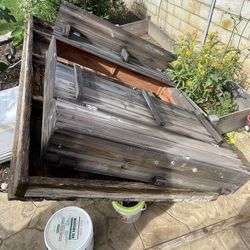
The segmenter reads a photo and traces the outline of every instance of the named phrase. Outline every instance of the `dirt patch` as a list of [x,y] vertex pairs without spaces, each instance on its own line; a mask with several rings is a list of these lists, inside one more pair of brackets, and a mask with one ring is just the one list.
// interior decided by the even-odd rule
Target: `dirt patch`
[[[1,90],[13,87],[18,85],[19,75],[20,71],[20,67],[21,63],[18,63],[16,66],[8,69],[4,72],[0,74],[0,90]],[[9,45],[4,45],[0,46],[0,61],[2,61],[10,66],[13,66],[14,64],[11,65],[7,60],[5,56],[6,52],[7,54],[9,50]],[[21,57],[21,50],[19,49],[16,54],[16,61],[18,61]]]
[[10,162],[6,162],[8,163],[0,164],[0,192],[7,192],[9,180],[9,170]]

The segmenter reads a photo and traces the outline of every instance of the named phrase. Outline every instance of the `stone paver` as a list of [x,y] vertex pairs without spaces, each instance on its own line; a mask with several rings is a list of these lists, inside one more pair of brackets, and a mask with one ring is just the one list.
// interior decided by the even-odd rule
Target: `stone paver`
[[162,241],[171,239],[181,235],[190,232],[186,225],[180,222],[168,214],[167,210],[162,209],[157,206],[153,204],[149,207],[141,217],[135,224],[137,230],[140,234],[146,248],[151,247],[158,243],[162,242]]
[[[149,203],[147,209],[142,215],[139,221],[131,225],[122,223],[109,202],[102,201],[96,202],[90,200],[80,201],[52,201],[32,202],[8,201],[6,194],[0,193],[0,250],[6,250],[14,249],[23,250],[36,250],[45,249],[43,238],[43,232],[46,222],[53,213],[62,207],[74,205],[84,208],[90,215],[93,221],[95,236],[95,249],[100,250],[107,250],[111,249],[124,250],[141,250],[182,235],[191,231],[209,225],[236,215],[250,213],[250,182],[248,182],[234,194],[220,197],[216,201],[208,202],[202,202],[180,203],[173,204],[167,203]],[[238,250],[250,248],[250,222],[244,224],[196,241],[177,249],[195,249],[236,249]]]
[[176,248],[176,250],[228,250],[246,250],[248,249],[244,243],[239,236],[236,230],[234,229],[230,229],[223,232],[218,233],[214,235],[209,236],[193,242],[185,246]]
[[244,132],[240,133],[237,137],[236,142],[236,146],[243,154],[248,161],[249,163],[250,161],[250,133],[246,132]]
[[16,201],[8,202],[6,196],[6,194],[2,193],[0,193],[0,239],[4,239],[8,237],[12,234],[17,232],[28,226],[32,216],[35,212],[36,208],[32,202],[24,202]]

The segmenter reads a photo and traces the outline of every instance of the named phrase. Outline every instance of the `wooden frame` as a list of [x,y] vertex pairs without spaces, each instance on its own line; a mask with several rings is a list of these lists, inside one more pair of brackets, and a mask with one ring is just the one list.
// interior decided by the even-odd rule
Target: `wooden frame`
[[[42,95],[45,58],[45,53],[51,38],[52,29],[50,25],[36,18],[31,18],[28,22],[25,34],[22,67],[20,77],[20,92],[18,102],[18,111],[15,134],[15,142],[13,148],[13,157],[11,163],[11,175],[9,189],[9,199],[30,199],[34,198],[61,199],[89,198],[100,199],[122,200],[124,199],[154,201],[170,201],[175,202],[197,200],[212,200],[217,198],[219,194],[226,193],[226,190],[221,190],[217,192],[196,192],[189,190],[166,188],[149,184],[101,179],[92,179],[87,176],[80,178],[70,178],[54,177],[48,170],[46,164],[41,164],[39,160],[39,153],[34,154],[35,147],[38,143],[38,149],[41,143],[35,139],[40,137],[41,124],[38,118],[41,117],[43,97]],[[190,103],[179,91],[173,88],[168,88],[171,97],[175,103],[190,110],[195,110]],[[34,127],[39,128],[34,131]]]
[[[39,67],[44,67],[45,54],[46,48],[50,39],[50,29],[47,24],[42,22],[36,18],[31,18],[28,22],[25,34],[22,67],[20,78],[20,90],[17,121],[15,133],[15,141],[13,149],[13,157],[11,163],[11,176],[8,195],[9,199],[28,199],[35,198],[58,199],[92,198],[99,199],[111,199],[119,200],[123,199],[155,201],[172,201],[209,200],[217,198],[218,193],[208,192],[196,192],[188,190],[165,188],[147,184],[130,182],[104,180],[96,179],[78,179],[46,177],[46,169],[38,167],[35,171],[32,167],[38,164],[39,160],[37,156],[31,153],[34,147],[34,135],[36,132],[32,128],[37,121],[33,113],[36,110],[41,110],[41,93],[42,89],[39,83],[42,84],[41,72],[39,75]],[[43,33],[36,31],[44,29]],[[31,71],[35,71],[32,77]],[[33,45],[33,41],[37,43]]]

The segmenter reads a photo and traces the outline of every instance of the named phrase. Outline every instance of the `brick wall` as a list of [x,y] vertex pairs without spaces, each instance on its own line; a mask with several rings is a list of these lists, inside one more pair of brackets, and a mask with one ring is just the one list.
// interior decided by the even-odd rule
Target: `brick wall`
[[[202,38],[206,25],[212,0],[124,0],[128,7],[142,17],[150,16],[153,23],[154,23],[175,40],[183,33],[192,32],[196,31],[200,39]],[[244,49],[243,53],[247,53],[250,46],[250,21],[247,25],[247,19],[250,19],[250,0],[217,0],[210,27],[209,32],[217,31],[221,39],[224,43],[228,43],[234,23],[231,14],[235,18],[237,15],[241,15],[243,19],[237,27],[237,33],[234,37],[233,44],[237,47],[241,34],[240,46],[239,44],[240,49]],[[245,70],[250,73],[250,59],[245,61]],[[231,15],[227,13],[229,11]],[[242,32],[244,28],[244,32]]]

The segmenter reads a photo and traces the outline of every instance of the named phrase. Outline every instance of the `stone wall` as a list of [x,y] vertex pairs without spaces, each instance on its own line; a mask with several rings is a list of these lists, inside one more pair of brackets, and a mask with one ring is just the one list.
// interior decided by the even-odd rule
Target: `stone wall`
[[[125,0],[126,5],[141,17],[144,18],[148,16],[151,16],[151,21],[157,25],[172,38],[176,40],[181,34],[189,32],[197,32],[200,39],[202,38],[206,25],[212,0]],[[223,43],[227,43],[230,38],[234,24],[232,17],[235,18],[240,15],[243,17],[242,21],[238,24],[236,33],[233,40],[233,45],[242,49],[245,55],[249,52],[250,44],[250,21],[247,20],[250,19],[250,0],[217,0],[210,27],[209,32],[217,31]],[[250,59],[245,61],[245,70],[250,73]]]

